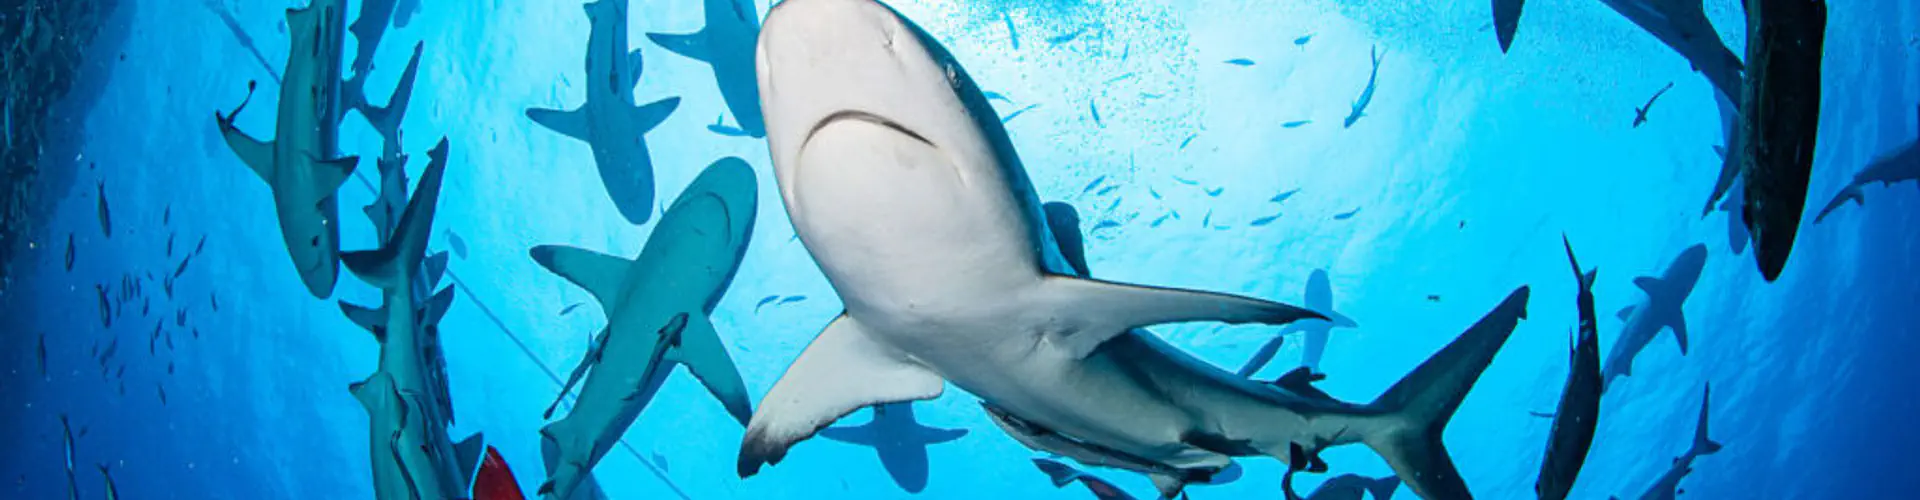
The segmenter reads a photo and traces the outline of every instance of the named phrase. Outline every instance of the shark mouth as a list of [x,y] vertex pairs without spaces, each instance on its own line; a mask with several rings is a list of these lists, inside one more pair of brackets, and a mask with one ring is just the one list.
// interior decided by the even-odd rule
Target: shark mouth
[[821,119],[806,133],[802,142],[802,149],[820,131],[830,125],[842,121],[856,121],[869,123],[888,128],[929,146],[937,148],[930,140],[900,123],[885,117],[865,111],[853,110],[842,110],[833,113]]

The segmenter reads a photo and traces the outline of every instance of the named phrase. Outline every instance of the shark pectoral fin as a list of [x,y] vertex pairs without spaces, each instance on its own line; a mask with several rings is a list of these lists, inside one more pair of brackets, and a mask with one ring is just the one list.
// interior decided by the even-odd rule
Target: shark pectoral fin
[[1617,319],[1624,321],[1628,319],[1637,307],[1633,305],[1629,305],[1619,310],[1616,314]]
[[1351,328],[1359,327],[1356,321],[1339,313],[1332,311],[1323,311],[1323,313],[1329,317],[1329,321],[1336,327]]
[[531,257],[540,265],[591,293],[609,311],[618,301],[627,271],[635,262],[627,259],[578,248],[558,245],[540,245],[530,250]]
[[829,324],[821,334],[804,350],[763,398],[748,425],[738,458],[737,471],[741,477],[753,476],[763,465],[778,463],[790,447],[837,419],[859,408],[876,404],[935,399],[944,391],[944,379],[891,347],[880,343],[856,319],[843,313]]
[[460,474],[460,491],[470,491],[474,478],[478,472],[486,447],[482,433],[477,432],[467,438],[455,443],[454,447],[456,471]]
[[869,446],[874,446],[878,443],[874,438],[874,434],[869,425],[856,427],[826,427],[817,432],[819,436],[830,440],[850,444]]
[[1302,319],[1326,319],[1323,315],[1303,308],[1241,296],[1182,289],[1148,287],[1061,276],[1049,276],[1031,292],[1029,314],[1036,316],[1030,324],[1063,324],[1064,328],[1051,332],[1057,337],[1050,339],[1066,348],[1076,358],[1085,356],[1106,341],[1138,327],[1168,323],[1209,320],[1230,323],[1259,323],[1279,325]]
[[221,134],[229,146],[240,159],[265,181],[271,185],[275,168],[273,143],[254,138],[235,127],[225,118],[219,121]]
[[681,56],[711,64],[714,60],[706,42],[707,38],[703,32],[699,33],[681,34],[646,33],[647,38],[655,44]]
[[922,428],[919,433],[920,441],[925,444],[936,444],[954,441],[964,437],[970,433],[967,429],[950,429]]
[[424,277],[423,282],[430,286],[438,283],[444,275],[449,261],[449,256],[447,252],[443,251],[428,256],[423,262]]
[[430,297],[423,306],[422,310],[416,313],[421,325],[437,325],[449,309],[453,301],[454,295],[452,287],[445,287]]
[[1668,326],[1672,329],[1675,338],[1682,355],[1686,355],[1689,349],[1689,341],[1688,332],[1685,319],[1682,312],[1676,309],[1673,314]]
[[590,141],[591,129],[584,108],[569,110],[561,110],[546,108],[530,108],[525,111],[527,116],[536,123],[561,134],[583,141]]
[[681,98],[677,97],[668,97],[643,105],[637,106],[632,109],[632,120],[636,130],[643,134],[656,128],[666,120],[677,108]]
[[384,323],[386,312],[383,305],[379,310],[349,303],[345,301],[340,301],[339,306],[343,313],[349,320],[373,333],[377,340],[384,343]]
[[321,160],[316,159],[313,187],[316,191],[306,194],[310,197],[306,200],[316,204],[333,197],[343,185],[357,167],[359,160],[359,156],[347,156],[338,158]]
[[1187,483],[1185,479],[1174,474],[1160,473],[1147,474],[1162,499],[1169,499],[1180,498]]
[[680,345],[669,352],[670,358],[684,366],[692,373],[741,425],[746,426],[753,414],[748,394],[741,376],[708,317],[703,313],[689,314],[686,325],[680,336]]
[[1650,297],[1654,297],[1659,296],[1662,285],[1660,278],[1643,276],[1634,278],[1633,283]]

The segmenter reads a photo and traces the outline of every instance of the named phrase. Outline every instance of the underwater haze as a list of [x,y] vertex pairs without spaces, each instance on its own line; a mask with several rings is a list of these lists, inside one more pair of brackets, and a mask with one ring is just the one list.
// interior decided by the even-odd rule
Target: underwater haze
[[[121,0],[76,78],[89,88],[55,110],[77,136],[73,157],[40,157],[49,216],[24,236],[0,303],[3,498],[253,499],[390,498],[378,481],[388,440],[358,384],[377,372],[409,381],[419,367],[387,361],[397,331],[424,330],[424,380],[447,389],[446,430],[424,436],[423,454],[470,481],[474,433],[497,452],[528,499],[548,480],[542,429],[594,398],[592,378],[543,417],[582,358],[634,369],[631,377],[663,384],[590,471],[607,498],[1096,498],[1073,472],[1059,477],[1033,459],[1057,461],[1143,499],[1159,495],[1146,475],[1031,451],[982,410],[982,397],[950,384],[938,399],[856,410],[748,478],[738,472],[747,415],[731,411],[724,367],[736,369],[752,410],[845,305],[791,221],[767,138],[783,132],[747,75],[729,74],[720,35],[693,49],[669,36],[702,32],[715,5],[765,20],[770,2],[620,0],[398,0],[364,74],[351,67],[365,29],[342,33],[337,76],[364,84],[368,102],[385,103],[422,47],[395,145],[363,109],[342,110],[335,152],[273,155],[281,169],[357,154],[358,165],[331,196],[339,214],[325,221],[346,261],[324,299],[289,257],[302,251],[289,217],[325,204],[303,175],[265,183],[216,125],[231,112],[237,130],[293,151],[280,85],[304,76],[287,66],[304,26],[286,14],[309,0]],[[1567,381],[1579,290],[1562,238],[1597,277],[1592,286],[1602,356],[1638,325],[1654,335],[1604,391],[1592,446],[1569,499],[1654,498],[1683,454],[1691,467],[1671,486],[1685,498],[1907,498],[1920,489],[1914,384],[1920,372],[1920,182],[1865,185],[1863,199],[1813,218],[1866,167],[1920,136],[1920,3],[1902,0],[1835,0],[1828,8],[1818,134],[1804,217],[1783,274],[1765,280],[1732,211],[1701,209],[1720,174],[1725,133],[1714,85],[1676,52],[1601,1],[1532,1],[1504,54],[1486,0],[893,0],[886,3],[952,53],[999,116],[1039,199],[1076,209],[1088,268],[1102,280],[1237,294],[1339,315],[1331,328],[1202,322],[1156,325],[1148,332],[1222,370],[1269,382],[1304,364],[1327,376],[1309,387],[1354,404],[1371,402],[1524,285],[1532,289],[1525,316],[1445,426],[1445,447],[1475,498],[1532,498],[1556,409]],[[377,287],[366,262],[397,248],[419,275],[420,255],[448,251],[443,281],[453,298],[438,320],[356,325],[339,303],[429,302],[418,289]],[[1262,456],[1238,457],[1235,471],[1185,488],[1191,499],[1280,498],[1287,464]],[[437,206],[375,225],[361,207],[381,203],[379,156],[405,153],[406,181],[437,184]],[[593,288],[627,268],[574,267],[557,245],[651,263],[700,258],[703,274],[626,282],[618,295]],[[652,351],[594,341],[643,296],[696,303],[710,314],[635,324]],[[1290,484],[1303,495],[1338,476],[1394,477],[1388,461],[1360,445],[1314,450],[1329,470],[1296,473]],[[1745,54],[1746,16],[1737,0],[1709,0],[1702,11],[1734,54]],[[1705,252],[1690,293],[1668,273],[1697,245]],[[694,218],[717,203],[724,225],[659,230]],[[1704,398],[1715,452],[1694,453]],[[708,319],[725,353],[695,353]],[[444,136],[444,181],[428,167]],[[727,156],[745,160],[751,184],[728,169]],[[367,8],[350,0],[341,18],[353,23]],[[750,191],[744,216],[726,188]],[[603,40],[595,19],[627,33]],[[403,403],[437,399],[395,388]]]

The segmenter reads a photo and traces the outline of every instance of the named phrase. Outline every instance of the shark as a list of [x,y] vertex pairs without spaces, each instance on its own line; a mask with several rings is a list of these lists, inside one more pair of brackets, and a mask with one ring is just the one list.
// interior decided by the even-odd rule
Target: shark
[[549,476],[537,491],[548,499],[571,499],[590,471],[618,441],[652,399],[675,366],[685,366],[743,426],[753,411],[743,380],[709,317],[739,269],[755,223],[757,187],[752,167],[737,157],[725,157],[709,165],[667,208],[637,258],[629,259],[568,246],[542,245],[529,250],[533,261],[593,295],[607,312],[608,322],[561,391],[563,395],[585,375],[584,384],[569,414],[540,430],[542,450]]
[[1752,235],[1754,261],[1766,282],[1776,281],[1786,267],[1804,211],[1817,143],[1822,92],[1821,73],[1827,10],[1824,0],[1745,0],[1748,27],[1747,62],[1750,66],[1741,95],[1736,147],[1730,150],[1745,184],[1741,218]]
[[429,270],[427,247],[448,161],[449,145],[444,137],[428,154],[429,160],[394,232],[376,249],[342,253],[342,261],[353,275],[381,290],[385,306],[372,310],[341,301],[343,313],[369,331],[381,345],[376,373],[347,387],[368,413],[374,497],[383,500],[430,498],[468,498],[485,447],[483,435],[476,433],[455,443],[447,430],[452,421],[451,406],[445,395],[444,360],[439,356],[438,322],[452,304],[453,288],[447,287],[420,301],[421,287],[432,287],[439,277]]
[[1349,128],[1359,119],[1365,115],[1365,110],[1373,98],[1376,87],[1378,72],[1382,58],[1375,46],[1370,55],[1372,65],[1369,80],[1362,93],[1352,105],[1352,109],[1349,115],[1344,119],[1343,128]]
[[[1709,384],[1704,391],[1701,409],[1698,417],[1695,435],[1689,448],[1680,456],[1674,459],[1669,469],[1645,492],[1637,498],[1641,500],[1676,500],[1683,492],[1679,484],[1692,470],[1692,464],[1699,457],[1716,453],[1722,449],[1723,445],[1709,438],[1709,411],[1711,390]],[[1617,496],[1609,500],[1620,500]]]
[[1323,316],[1306,308],[1238,295],[1095,280],[1071,268],[1004,127],[972,77],[938,41],[893,9],[874,0],[787,0],[772,8],[762,27],[756,62],[772,162],[782,200],[801,242],[845,306],[789,366],[760,401],[742,439],[735,471],[744,479],[785,458],[793,446],[856,409],[874,405],[935,399],[951,384],[979,398],[998,427],[1030,449],[1147,474],[1165,496],[1229,470],[1234,457],[1263,456],[1287,459],[1292,451],[1364,442],[1379,452],[1416,493],[1435,499],[1471,496],[1440,440],[1446,422],[1524,315],[1529,290],[1520,286],[1477,325],[1371,403],[1357,404],[1300,395],[1214,367],[1140,329],[1148,325],[1200,321],[1278,325]]
[[897,486],[910,493],[920,493],[927,485],[929,464],[927,446],[956,440],[969,434],[966,429],[942,429],[923,426],[915,421],[912,403],[890,403],[873,406],[873,419],[865,425],[850,427],[826,427],[819,432],[821,436],[832,440],[874,448],[885,468]]
[[529,119],[555,132],[586,142],[590,145],[603,185],[619,212],[630,224],[647,224],[653,212],[655,191],[652,160],[643,136],[663,123],[679,105],[680,97],[670,97],[636,106],[632,90],[638,83],[643,68],[640,50],[628,51],[628,0],[598,0],[583,6],[591,23],[585,61],[587,96],[584,104],[572,110],[533,108],[525,110]]
[[1503,54],[1508,52],[1515,37],[1524,5],[1524,0],[1492,0],[1492,9],[1497,39]]
[[657,45],[679,55],[706,63],[711,66],[723,100],[738,124],[738,128],[746,137],[765,138],[766,129],[760,106],[760,98],[754,74],[754,46],[760,30],[757,10],[752,0],[704,0],[705,26],[697,32],[689,34],[647,33],[647,38]]
[[1705,263],[1707,254],[1705,244],[1695,244],[1682,251],[1659,277],[1642,276],[1632,282],[1646,294],[1644,301],[1621,309],[1615,316],[1624,322],[1601,366],[1602,392],[1610,388],[1615,378],[1632,375],[1633,361],[1651,342],[1659,332],[1671,328],[1682,356],[1688,351],[1688,331],[1681,307],[1697,283]]
[[1849,201],[1861,206],[1865,202],[1863,188],[1876,183],[1889,187],[1898,183],[1913,181],[1920,186],[1920,137],[1882,154],[1870,162],[1839,190],[1818,214],[1815,219],[1816,224],[1822,221],[1830,214]]
[[1588,456],[1596,430],[1603,384],[1598,344],[1597,325],[1592,288],[1597,276],[1597,268],[1582,272],[1569,240],[1563,232],[1563,241],[1579,290],[1576,296],[1579,326],[1569,352],[1569,371],[1552,425],[1535,488],[1538,499],[1563,500],[1567,498]]
[[1032,461],[1043,473],[1047,474],[1056,488],[1063,488],[1076,481],[1081,483],[1097,500],[1135,500],[1135,498],[1111,483],[1099,477],[1082,471],[1070,465],[1051,458],[1033,458]]
[[1700,73],[1723,95],[1733,97],[1740,96],[1742,74],[1744,67],[1738,56],[1722,42],[1718,33],[1705,15],[1703,3],[1697,0],[1676,1],[1662,0],[1601,0],[1601,2],[1688,60],[1693,70]]
[[1323,269],[1316,269],[1310,274],[1304,294],[1303,306],[1326,316],[1330,320],[1304,320],[1286,325],[1281,331],[1259,349],[1237,373],[1243,377],[1251,377],[1268,364],[1282,346],[1287,335],[1296,332],[1304,333],[1306,342],[1301,365],[1316,372],[1333,328],[1358,328],[1357,322],[1334,311],[1332,305],[1332,294],[1327,272]]
[[313,296],[323,299],[331,295],[339,274],[339,230],[336,192],[358,165],[358,156],[338,156],[338,126],[343,112],[340,81],[345,3],[339,0],[316,0],[307,7],[288,10],[286,15],[290,38],[290,48],[279,96],[274,140],[259,140],[238,129],[233,121],[251,99],[255,84],[249,83],[248,97],[230,114],[215,113],[216,124],[224,140],[245,165],[251,168],[271,189],[284,243],[304,285]]
[[1369,495],[1375,500],[1386,500],[1391,498],[1401,484],[1399,478],[1391,476],[1374,478],[1353,474],[1344,474],[1328,479],[1314,490],[1304,497],[1296,496],[1289,487],[1284,492],[1289,500],[1361,500]]
[[1651,96],[1644,106],[1635,108],[1635,117],[1632,122],[1632,127],[1637,128],[1648,121],[1647,115],[1657,100],[1673,87],[1673,83],[1671,81]]

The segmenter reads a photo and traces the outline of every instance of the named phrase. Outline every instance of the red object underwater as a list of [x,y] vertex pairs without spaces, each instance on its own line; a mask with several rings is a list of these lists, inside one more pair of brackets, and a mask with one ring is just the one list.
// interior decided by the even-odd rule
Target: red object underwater
[[523,493],[507,464],[495,448],[488,446],[486,454],[473,486],[472,496],[473,500],[525,500]]

